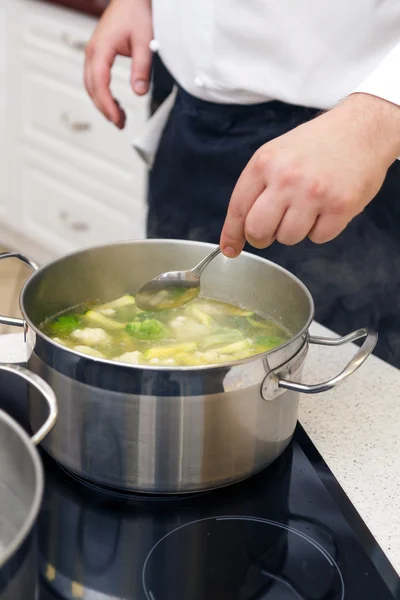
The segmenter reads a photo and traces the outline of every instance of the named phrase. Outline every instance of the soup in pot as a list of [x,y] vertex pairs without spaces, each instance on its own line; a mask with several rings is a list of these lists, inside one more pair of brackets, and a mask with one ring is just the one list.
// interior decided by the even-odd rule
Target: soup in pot
[[246,358],[274,349],[290,339],[290,333],[270,318],[238,306],[200,296],[189,304],[173,309],[155,313],[141,311],[136,305],[134,295],[125,295],[111,302],[77,306],[44,322],[40,328],[43,333],[55,341],[75,351],[95,357],[136,365],[181,366],[213,365]]

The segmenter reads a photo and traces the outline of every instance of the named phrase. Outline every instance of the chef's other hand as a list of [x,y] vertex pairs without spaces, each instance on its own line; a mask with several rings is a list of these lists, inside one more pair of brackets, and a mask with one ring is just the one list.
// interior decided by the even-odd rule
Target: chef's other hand
[[110,93],[111,69],[117,55],[132,57],[131,86],[138,95],[144,95],[148,90],[152,58],[152,54],[149,46],[152,36],[151,0],[112,0],[99,22],[86,48],[86,55],[84,79],[86,88],[94,103],[107,119],[113,122],[118,128],[123,129],[125,122],[125,113]]
[[235,258],[242,250],[246,240],[257,249],[266,248],[276,240],[282,244],[293,245],[308,237],[315,243],[327,242],[338,236],[347,225],[374,197],[382,185],[388,168],[400,154],[400,108],[386,101],[366,94],[357,93],[350,96],[334,109],[264,145],[254,154],[242,173],[232,194],[220,242],[224,255]]

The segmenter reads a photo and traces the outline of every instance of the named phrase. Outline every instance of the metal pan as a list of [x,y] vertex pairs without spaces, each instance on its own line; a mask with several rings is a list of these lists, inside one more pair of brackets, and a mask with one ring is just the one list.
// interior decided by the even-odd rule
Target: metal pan
[[35,445],[41,442],[54,426],[57,418],[57,407],[55,395],[50,387],[39,377],[21,366],[11,365],[0,365],[0,389],[2,388],[1,375],[6,372],[14,377],[24,379],[44,397],[48,406],[48,416],[45,422],[31,438],[18,423],[5,412],[0,409],[0,600],[35,600],[37,592],[37,576],[38,568],[36,552],[35,526],[42,500],[44,479],[41,461]]

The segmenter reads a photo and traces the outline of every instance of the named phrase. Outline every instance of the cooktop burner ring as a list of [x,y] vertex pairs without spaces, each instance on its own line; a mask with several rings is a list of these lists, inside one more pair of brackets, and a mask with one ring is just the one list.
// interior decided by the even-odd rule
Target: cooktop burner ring
[[[301,531],[279,522],[259,517],[240,515],[222,515],[218,516],[209,517],[189,522],[179,526],[170,531],[157,541],[150,550],[143,565],[142,574],[142,585],[146,600],[165,600],[160,596],[155,594],[151,588],[148,581],[147,571],[149,563],[153,555],[162,543],[175,534],[191,526],[196,525],[210,521],[215,521],[216,523],[229,521],[236,522],[243,522],[258,523],[280,529],[296,536],[303,541],[310,545],[322,555],[327,562],[329,566],[335,570],[341,588],[336,600],[344,600],[345,596],[345,587],[343,575],[336,561],[331,555],[320,543]],[[264,573],[262,568],[260,572],[285,585],[287,590],[293,592],[293,600],[307,600],[307,598],[297,591],[290,583],[279,576],[275,576],[269,572]]]

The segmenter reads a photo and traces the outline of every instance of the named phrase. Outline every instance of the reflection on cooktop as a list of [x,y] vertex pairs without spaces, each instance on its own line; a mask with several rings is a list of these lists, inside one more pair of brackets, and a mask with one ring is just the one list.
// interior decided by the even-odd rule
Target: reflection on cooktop
[[294,442],[273,466],[249,480],[217,491],[185,496],[152,496],[118,491],[85,482],[63,470],[45,456],[46,488],[39,523],[39,538],[42,586],[40,600],[218,600],[400,600],[399,579],[301,428],[297,429]]
[[175,501],[183,499],[186,500],[195,498],[212,493],[208,491],[204,492],[195,492],[187,494],[159,494],[143,493],[127,490],[123,490],[101,484],[98,484],[90,480],[86,479],[75,473],[69,471],[57,462],[58,469],[63,472],[69,479],[80,486],[80,491],[83,492],[86,490],[95,494],[99,494],[104,497],[109,496],[114,499],[119,499],[134,502],[146,501],[147,502],[153,501],[157,502],[166,501]]

